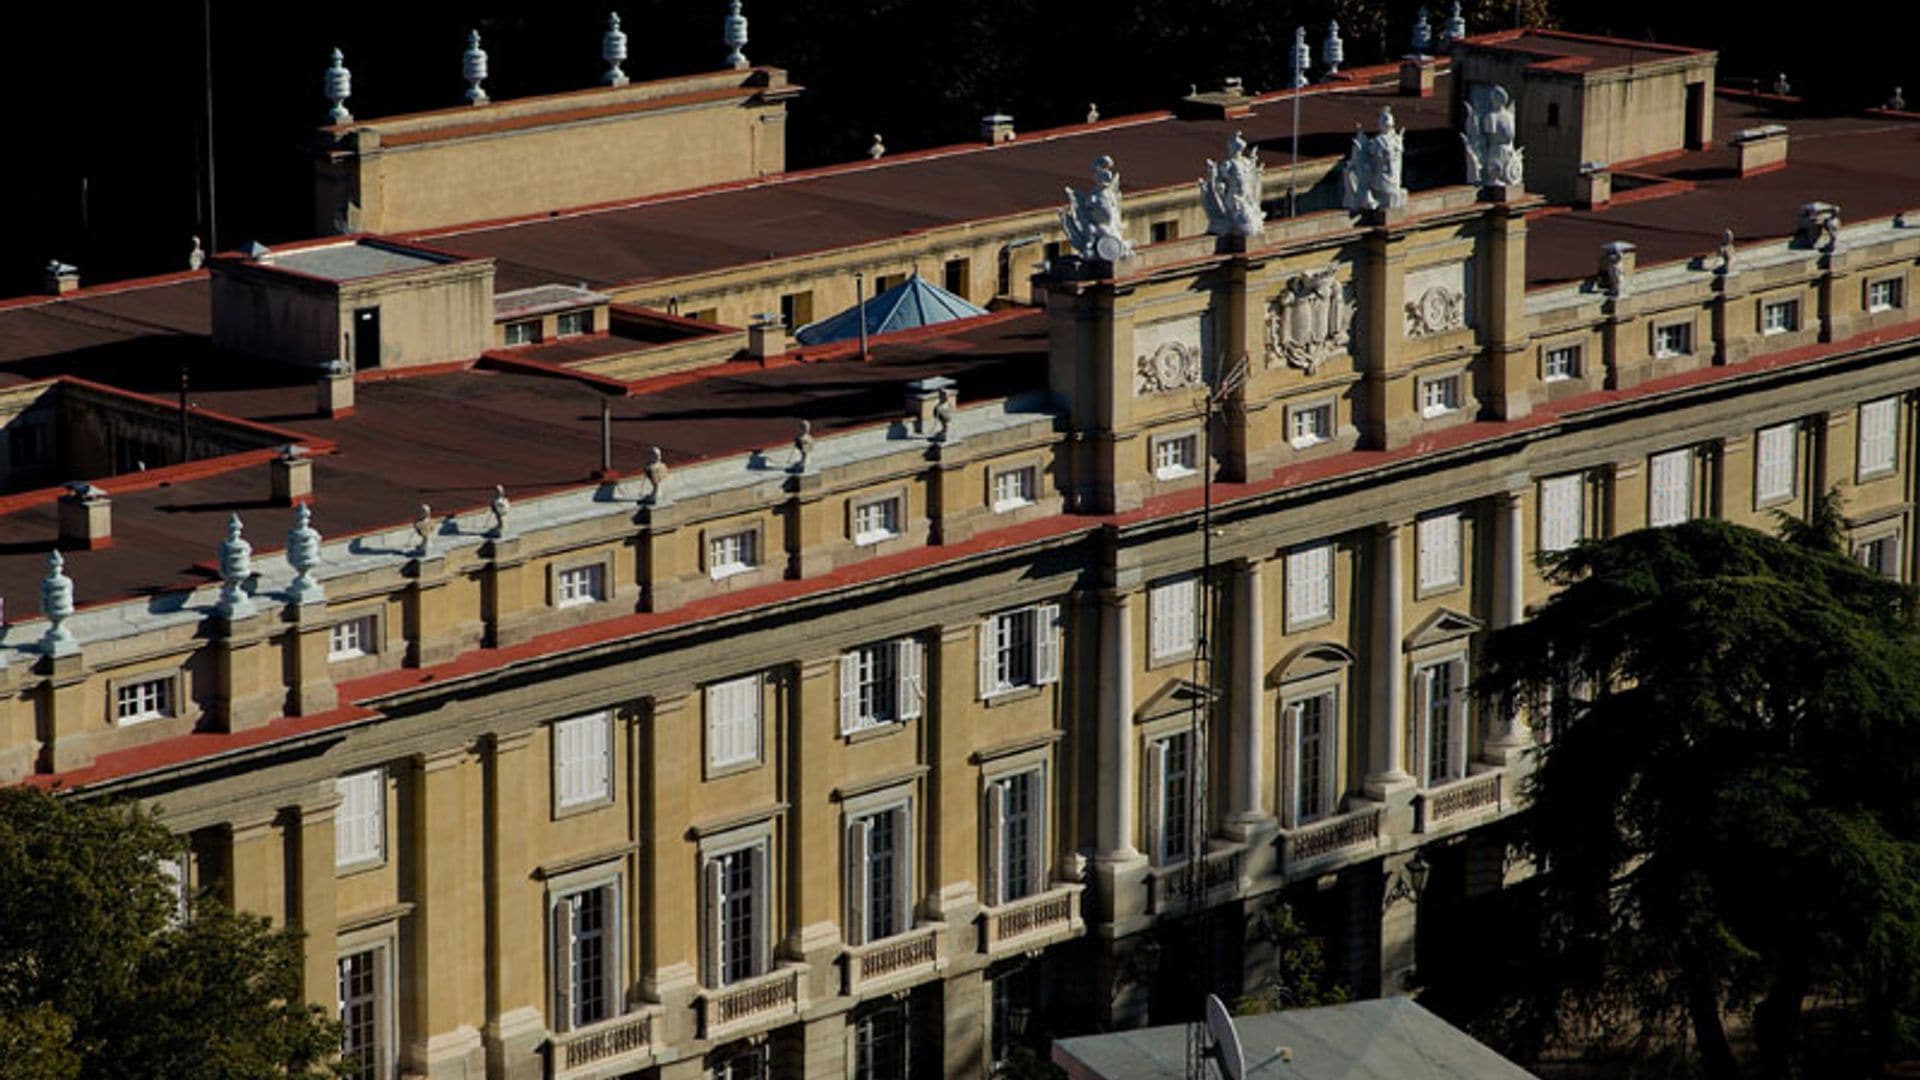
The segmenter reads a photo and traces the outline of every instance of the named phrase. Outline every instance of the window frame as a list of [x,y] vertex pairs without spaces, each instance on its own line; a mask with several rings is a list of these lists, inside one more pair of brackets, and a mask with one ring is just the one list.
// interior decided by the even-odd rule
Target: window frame
[[[717,990],[764,975],[775,968],[771,937],[776,912],[774,906],[777,894],[773,821],[769,820],[726,832],[702,843],[699,850],[701,919],[702,986]],[[725,925],[724,861],[737,856],[747,858],[751,877],[747,915],[750,920],[746,974],[729,977],[729,941]]]
[[[927,693],[925,675],[926,645],[914,635],[900,637],[856,646],[840,655],[839,735],[844,738],[853,738],[871,732],[894,729],[907,722],[923,718]],[[868,709],[866,687],[880,685],[883,681],[892,683],[892,706],[890,717]],[[884,680],[872,676],[873,671],[882,666],[878,658],[883,650],[890,654]]]
[[[383,625],[380,612],[373,610],[346,613],[338,618],[328,628],[328,660],[330,664],[343,663],[378,655],[382,652],[381,629]],[[356,651],[341,651],[338,646],[338,636],[343,629],[350,626],[361,627],[361,641]]]
[[[1862,481],[1884,477],[1898,472],[1903,398],[1901,395],[1892,395],[1861,403],[1857,408],[1855,420],[1858,427],[1855,447],[1856,453],[1856,479]],[[1885,442],[1884,462],[1877,460],[1870,465],[1868,459],[1868,409],[1884,407],[1888,413],[1886,430],[1883,437]]]
[[[1647,496],[1646,527],[1665,527],[1681,524],[1695,518],[1698,449],[1695,445],[1649,454],[1647,461]],[[1661,496],[1657,486],[1663,461],[1680,463],[1678,474],[1682,487],[1678,494],[1679,516],[1656,520],[1656,512]]]
[[555,339],[589,335],[595,332],[595,313],[592,307],[559,312],[555,317]]
[[[1055,684],[1060,680],[1063,629],[1060,604],[1055,600],[991,613],[981,620],[977,634],[978,668],[977,699],[988,702],[1027,690]],[[1022,672],[1016,651],[1021,648],[1013,620],[1027,620],[1025,649],[1029,652]],[[1023,679],[1012,681],[1002,678],[1002,672],[1025,674]],[[1012,653],[1015,657],[1002,664],[1000,657]],[[1002,626],[1010,627],[1003,635]]]
[[[548,999],[554,1032],[578,1031],[619,1018],[628,1012],[624,991],[624,966],[630,943],[624,914],[627,886],[618,862],[600,861],[575,871],[555,876],[546,882],[545,904]],[[578,931],[573,900],[590,893],[604,893],[604,923],[600,931],[605,945],[600,982],[605,1005],[604,1016],[580,1019]]]
[[[1893,275],[1879,278],[1871,278],[1866,282],[1863,304],[1865,311],[1870,314],[1875,314],[1904,309],[1905,275]],[[1876,302],[1875,297],[1876,290],[1887,289],[1888,296],[1884,301]]]
[[[1145,752],[1141,756],[1143,772],[1143,808],[1146,814],[1146,853],[1152,866],[1163,870],[1186,865],[1195,854],[1186,847],[1191,838],[1195,772],[1192,732],[1184,722],[1146,738]],[[1173,771],[1173,746],[1180,744],[1179,770]]]
[[[1767,337],[1797,332],[1801,329],[1801,297],[1774,298],[1760,300],[1759,327],[1762,336]],[[1774,312],[1781,312],[1784,316],[1776,326]]]
[[[1587,473],[1579,471],[1541,478],[1536,485],[1536,551],[1541,554],[1556,553],[1573,547],[1586,537]],[[1572,489],[1570,499],[1564,494],[1557,497],[1571,508],[1572,522],[1555,522],[1551,512],[1556,506],[1556,497],[1549,492],[1569,485]]]
[[[888,492],[851,498],[847,502],[847,528],[849,538],[856,547],[873,546],[905,535],[907,516],[907,498],[904,488]],[[870,511],[879,511],[883,527],[876,529],[862,529],[862,515]]]
[[1204,606],[1199,575],[1190,573],[1154,582],[1147,588],[1148,610],[1148,659],[1150,667],[1190,657],[1195,651],[1202,628],[1200,622]]
[[[585,607],[608,601],[613,596],[612,570],[613,556],[609,553],[603,553],[592,559],[569,561],[554,560],[548,564],[549,590],[549,607],[560,610]],[[566,597],[566,576],[577,573],[587,573],[595,586],[591,595]]]
[[[183,670],[148,672],[110,679],[110,726],[116,729],[138,726],[162,720],[173,719],[183,715],[184,687]],[[128,713],[123,712],[124,699],[131,691],[137,704],[141,690],[158,686],[154,705]]]
[[[1198,431],[1189,430],[1152,436],[1149,441],[1149,471],[1156,481],[1171,481],[1199,475],[1200,467],[1200,437]],[[1184,463],[1161,464],[1162,450],[1170,447],[1184,447],[1185,451],[1178,456],[1184,457]]]
[[[1330,672],[1283,687],[1280,697],[1280,734],[1281,741],[1280,806],[1282,827],[1292,829],[1316,823],[1338,815],[1341,803],[1340,766],[1343,695],[1341,691],[1342,672]],[[1302,813],[1302,724],[1306,702],[1324,702],[1320,739],[1321,804],[1317,813]]]
[[[1467,680],[1470,674],[1467,648],[1462,647],[1416,659],[1413,663],[1415,693],[1409,695],[1416,709],[1415,778],[1420,789],[1440,787],[1467,778],[1471,760],[1469,743],[1472,726],[1472,703],[1467,691]],[[1437,669],[1447,670],[1447,741],[1443,775],[1435,777],[1433,739],[1435,718],[1432,673]]]
[[[1888,521],[1860,528],[1849,539],[1849,555],[1857,563],[1895,582],[1904,581],[1904,539],[1900,519],[1896,517]],[[1881,544],[1891,545],[1890,567],[1891,571],[1861,557],[1863,553],[1867,553]]]
[[[711,581],[720,581],[755,571],[763,565],[763,526],[758,522],[737,528],[703,530],[701,537],[701,554],[703,567]],[[716,556],[716,548],[723,544],[739,541],[744,553],[746,561],[719,562]]]
[[[1051,764],[1043,750],[1003,761],[990,771],[983,771],[981,792],[982,804],[981,852],[983,869],[981,895],[982,906],[992,908],[1043,894],[1053,887],[1049,865],[1051,814],[1050,778]],[[1007,785],[1018,779],[1030,781],[1025,858],[1031,887],[1018,895],[1009,895],[1006,887],[1012,867],[1008,860],[1015,854],[1007,842]]]
[[[537,317],[525,319],[512,320],[503,324],[502,339],[505,347],[516,347],[541,344],[544,339],[543,319]],[[522,340],[515,340],[517,334]]]
[[[1758,428],[1753,434],[1753,498],[1756,509],[1790,502],[1799,495],[1801,424],[1795,420]],[[1769,461],[1770,452],[1785,452],[1785,462]],[[1785,488],[1763,486],[1771,479],[1777,481],[1784,477]]]
[[342,1021],[342,1057],[345,1052],[344,1042],[349,1030],[344,1020],[346,1003],[339,993],[343,965],[355,958],[372,954],[374,984],[371,997],[374,1068],[371,1074],[373,1080],[392,1080],[397,1062],[397,1018],[395,1014],[394,943],[389,935],[372,940],[340,945],[336,948],[335,964],[336,1001]]
[[[703,758],[706,779],[711,779],[757,768],[765,763],[766,702],[768,675],[764,670],[746,675],[709,682],[702,687],[703,713]],[[739,721],[740,731],[750,735],[751,752],[722,760],[716,756],[718,741],[716,737],[717,711],[723,696],[730,688],[740,693],[740,700],[753,702],[752,717]],[[744,685],[753,683],[753,693],[744,693]]]
[[[1332,442],[1338,429],[1336,400],[1329,396],[1288,404],[1285,414],[1287,444],[1297,451]],[[1301,418],[1318,416],[1324,419],[1324,426],[1304,436],[1298,431]]]
[[[1584,347],[1580,341],[1555,345],[1543,345],[1541,349],[1541,377],[1543,382],[1560,382],[1580,379],[1583,373]],[[1564,370],[1556,372],[1556,360],[1565,360]]]
[[[845,802],[841,823],[844,912],[847,945],[860,946],[893,939],[916,928],[914,895],[917,886],[915,794],[911,784],[902,783]],[[893,828],[896,840],[891,884],[893,929],[889,934],[874,936],[875,877],[872,872],[871,821],[882,816],[894,816]]]
[[[1418,396],[1416,402],[1418,414],[1422,419],[1433,419],[1461,412],[1464,407],[1465,395],[1464,375],[1458,371],[1421,377],[1416,382]],[[1430,401],[1431,392],[1436,389],[1442,390],[1443,403],[1436,405]]]
[[[1650,352],[1654,359],[1667,359],[1694,355],[1694,321],[1690,319],[1682,320],[1655,324],[1651,329],[1652,336]],[[1679,335],[1681,347],[1673,348],[1666,344],[1665,335],[1676,330]]]
[[[1005,513],[1034,505],[1038,500],[1039,482],[1039,467],[1030,462],[999,468],[990,468],[988,476],[988,503],[994,513]],[[1019,483],[1022,493],[1016,496],[1003,498],[999,487],[1004,479],[1024,477]]]

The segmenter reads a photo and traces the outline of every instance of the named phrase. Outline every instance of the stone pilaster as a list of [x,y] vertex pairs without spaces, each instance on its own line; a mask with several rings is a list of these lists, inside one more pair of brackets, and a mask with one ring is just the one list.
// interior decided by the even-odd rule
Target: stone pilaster
[[836,805],[831,794],[839,779],[832,767],[831,757],[838,730],[838,656],[805,660],[785,676],[796,680],[792,693],[786,694],[789,755],[790,849],[787,853],[790,930],[784,952],[811,965],[809,996],[817,1001],[835,996],[840,988],[836,959],[843,945],[839,923],[841,882]]
[[494,648],[520,643],[530,636],[531,613],[527,600],[530,572],[518,536],[491,538],[485,546],[485,567],[482,575],[483,607],[487,619],[486,638]]
[[275,814],[270,813],[233,822],[226,829],[227,850],[225,861],[224,900],[231,909],[266,916],[277,925],[284,925],[286,914],[285,871],[286,863],[282,832]]
[[978,946],[973,920],[979,906],[978,876],[981,860],[979,829],[980,783],[977,769],[968,758],[973,748],[969,719],[975,706],[977,679],[974,651],[978,638],[977,622],[969,621],[942,626],[931,659],[928,684],[938,696],[929,702],[923,722],[926,726],[931,771],[928,786],[931,843],[927,861],[928,914],[951,927],[949,949],[970,952]]
[[418,667],[435,665],[450,660],[456,654],[449,572],[445,555],[428,555],[413,560],[407,567],[412,579],[403,599],[408,665]]
[[641,956],[643,996],[666,1007],[657,1031],[661,1044],[684,1043],[697,1037],[697,1019],[692,1004],[698,989],[698,953],[700,937],[699,889],[694,848],[687,842],[686,828],[694,813],[692,800],[700,782],[700,711],[697,693],[688,691],[657,696],[650,702],[650,719],[643,726],[643,756],[649,763],[649,783],[639,786],[646,826],[641,851],[642,875],[650,896],[682,898],[680,903],[643,905],[636,929]]
[[1270,821],[1266,797],[1269,784],[1266,754],[1265,664],[1262,560],[1253,557],[1238,566],[1233,614],[1232,663],[1233,680],[1231,706],[1233,720],[1232,809],[1227,826],[1242,838]]
[[949,1080],[975,1080],[985,1075],[987,1053],[988,989],[983,970],[976,970],[947,979],[942,983],[943,1073]]
[[483,883],[476,851],[482,825],[466,746],[415,757],[402,794],[409,811],[404,817],[402,873],[411,872],[414,909],[401,947],[408,962],[402,967],[401,992],[405,1038],[405,1065],[431,1080],[484,1076],[485,1053],[477,1022],[481,1007],[483,940]]
[[284,711],[285,692],[279,659],[272,648],[264,615],[254,614],[232,619],[213,618],[215,680],[209,717],[219,731],[236,732],[257,728]]
[[104,730],[105,719],[88,708],[88,681],[93,673],[85,664],[83,652],[76,652],[42,658],[41,669],[47,677],[40,687],[45,766],[55,772],[63,772],[91,765],[94,760],[92,732]]
[[329,1016],[337,1018],[338,1004],[336,934],[338,925],[335,844],[335,818],[340,798],[332,783],[324,780],[297,809],[297,882],[292,889],[299,928],[304,932],[304,994],[308,1002],[324,1007]]
[[289,604],[285,610],[290,624],[285,645],[290,663],[292,689],[288,709],[293,715],[310,716],[325,712],[337,706],[338,698],[330,669],[329,653],[331,620],[325,600],[315,600],[304,603]]
[[[1495,598],[1493,626],[1497,629],[1518,625],[1525,617],[1526,548],[1524,522],[1525,493],[1523,489],[1503,492],[1496,500],[1495,521]],[[1505,763],[1525,746],[1527,739],[1519,708],[1496,708],[1489,709],[1490,721],[1485,753],[1490,760]]]
[[487,833],[492,839],[485,862],[487,998],[484,1037],[489,1077],[532,1080],[543,1075],[539,1048],[547,1033],[542,1006],[544,923],[540,886],[529,877],[533,858],[529,825],[540,819],[545,808],[540,797],[545,788],[526,750],[535,734],[532,728],[490,737],[484,748],[485,786],[484,811]]

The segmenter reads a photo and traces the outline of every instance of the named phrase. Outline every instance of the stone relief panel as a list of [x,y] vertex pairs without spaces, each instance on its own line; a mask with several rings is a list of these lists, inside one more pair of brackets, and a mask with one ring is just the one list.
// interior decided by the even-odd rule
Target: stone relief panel
[[1212,349],[1211,318],[1206,312],[1139,325],[1134,330],[1134,349],[1136,354],[1134,383],[1136,396],[1148,396],[1204,386],[1206,378],[1206,357]]
[[1288,281],[1280,294],[1269,303],[1266,318],[1266,363],[1269,368],[1284,364],[1313,374],[1319,366],[1349,347],[1356,307],[1351,285],[1341,281],[1333,268],[1297,275]]
[[1405,305],[1405,335],[1410,338],[1419,338],[1473,325],[1473,260],[1466,260],[1424,267],[1406,274],[1404,287]]

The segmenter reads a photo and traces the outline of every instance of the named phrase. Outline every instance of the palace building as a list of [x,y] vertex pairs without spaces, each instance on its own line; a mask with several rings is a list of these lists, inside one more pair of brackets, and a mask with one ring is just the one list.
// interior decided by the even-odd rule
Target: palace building
[[[341,1018],[355,1076],[457,1078],[987,1076],[1022,1043],[1186,1017],[1195,964],[1225,996],[1258,987],[1268,955],[1260,915],[1285,899],[1331,942],[1334,976],[1363,996],[1404,992],[1416,967],[1472,959],[1449,919],[1516,878],[1506,833],[1540,732],[1465,693],[1484,632],[1521,621],[1546,592],[1534,558],[1586,539],[1708,515],[1762,527],[1837,488],[1858,559],[1913,581],[1920,323],[1906,313],[1920,230],[1905,218],[1920,117],[1886,110],[1824,115],[1789,97],[1717,89],[1712,52],[1530,30],[1462,37],[1400,63],[1264,93],[1230,82],[1151,112],[1029,132],[991,116],[974,142],[788,173],[781,122],[797,91],[782,70],[749,66],[737,2],[724,71],[660,83],[608,85],[520,102],[473,102],[411,117],[354,121],[341,64],[314,153],[319,239],[222,253],[177,276],[90,286],[56,265],[47,295],[0,301],[0,780],[155,806],[180,837],[183,902],[212,897],[305,932],[307,996]],[[1200,951],[1163,957],[1163,943],[1199,923]],[[880,293],[885,313],[835,317]]]

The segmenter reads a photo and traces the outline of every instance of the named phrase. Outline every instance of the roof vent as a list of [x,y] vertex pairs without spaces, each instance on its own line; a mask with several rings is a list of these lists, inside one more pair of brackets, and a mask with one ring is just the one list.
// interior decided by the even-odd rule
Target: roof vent
[[111,542],[111,503],[105,490],[84,481],[73,481],[66,484],[67,492],[59,497],[57,511],[60,547],[72,550],[90,550],[108,546]]
[[76,291],[80,288],[80,272],[78,268],[54,258],[45,267],[44,276],[45,290],[49,295],[60,296]]
[[1016,135],[1014,118],[1010,115],[997,113],[983,117],[981,121],[981,136],[990,146],[1013,141]]
[[296,505],[310,501],[312,497],[312,460],[306,447],[298,444],[286,444],[269,463],[272,501],[277,505]]
[[789,348],[787,329],[781,316],[773,313],[762,313],[755,316],[748,328],[748,352],[751,357],[762,360],[785,353]]

